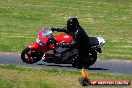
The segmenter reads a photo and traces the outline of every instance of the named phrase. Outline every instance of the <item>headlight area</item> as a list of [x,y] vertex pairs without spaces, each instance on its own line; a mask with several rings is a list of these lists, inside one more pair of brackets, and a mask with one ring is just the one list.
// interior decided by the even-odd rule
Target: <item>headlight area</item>
[[44,42],[43,42],[39,40],[39,36],[37,36],[36,39],[36,41],[39,45],[44,46]]

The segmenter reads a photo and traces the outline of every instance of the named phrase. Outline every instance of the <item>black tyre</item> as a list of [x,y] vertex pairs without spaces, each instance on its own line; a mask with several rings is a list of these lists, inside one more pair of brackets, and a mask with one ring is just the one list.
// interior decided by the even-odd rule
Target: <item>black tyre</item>
[[92,65],[96,62],[97,58],[97,52],[95,51],[91,51],[89,54],[88,60],[87,63],[88,61],[87,66],[91,66]]
[[82,68],[86,66],[87,67],[91,66],[92,65],[96,62],[97,58],[97,52],[96,51],[92,51],[88,54],[90,55],[86,58],[87,59],[81,60],[78,58],[76,58],[72,64],[73,67],[81,69]]
[[86,65],[82,63],[73,63],[72,66],[76,68],[81,69]]
[[35,63],[41,60],[43,55],[43,53],[36,52],[31,50],[31,49],[27,47],[22,51],[21,56],[22,61],[26,63],[31,64]]
[[74,59],[74,60],[72,64],[72,66],[76,68],[81,69],[85,66],[85,62],[84,64],[79,58],[78,58]]

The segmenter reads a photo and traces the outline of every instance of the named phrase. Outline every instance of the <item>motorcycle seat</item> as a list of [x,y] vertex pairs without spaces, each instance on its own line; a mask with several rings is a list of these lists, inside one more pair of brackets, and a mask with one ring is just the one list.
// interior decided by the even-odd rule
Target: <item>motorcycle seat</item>
[[99,45],[99,42],[97,38],[95,37],[89,37],[90,47]]

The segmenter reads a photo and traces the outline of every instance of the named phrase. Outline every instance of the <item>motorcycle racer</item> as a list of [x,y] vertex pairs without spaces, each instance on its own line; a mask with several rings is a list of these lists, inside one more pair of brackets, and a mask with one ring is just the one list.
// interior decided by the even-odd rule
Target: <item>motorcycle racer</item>
[[77,47],[78,49],[78,56],[80,60],[81,58],[82,63],[86,61],[82,61],[85,60],[86,57],[90,50],[89,36],[87,34],[84,29],[80,26],[77,18],[70,18],[69,20],[68,18],[67,25],[67,26],[63,28],[51,28],[52,31],[65,32],[67,34],[71,35],[73,39],[71,43],[63,43],[63,42],[58,44],[57,42],[57,46],[65,47],[69,48],[73,48]]

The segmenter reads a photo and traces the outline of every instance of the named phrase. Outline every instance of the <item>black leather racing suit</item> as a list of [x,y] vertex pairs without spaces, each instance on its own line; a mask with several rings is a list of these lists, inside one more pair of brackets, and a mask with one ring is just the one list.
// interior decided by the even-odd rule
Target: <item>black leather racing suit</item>
[[76,27],[76,31],[72,32],[69,32],[67,29],[67,27],[63,28],[52,28],[52,32],[53,31],[65,32],[67,34],[71,35],[73,39],[74,40],[70,43],[63,43],[62,47],[66,47],[71,48],[77,47],[78,49],[79,58],[82,60],[86,60],[85,59],[87,56],[89,52],[90,48],[89,37],[81,26],[79,25],[80,26]]

